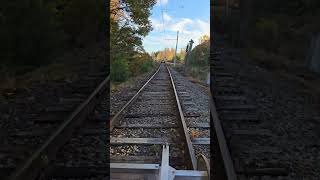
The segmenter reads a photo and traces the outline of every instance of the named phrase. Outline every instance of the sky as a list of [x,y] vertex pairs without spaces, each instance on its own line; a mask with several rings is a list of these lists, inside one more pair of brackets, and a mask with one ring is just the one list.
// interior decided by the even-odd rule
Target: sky
[[[177,31],[179,31],[178,48],[178,53],[182,47],[184,50],[189,42],[192,38],[194,42],[193,47],[199,44],[199,38],[203,35],[210,35],[210,0],[157,0],[157,4],[152,8],[152,15],[148,18],[152,23],[153,31],[150,32],[143,40],[144,49],[148,52],[154,52],[162,50],[167,47],[168,48],[175,48],[176,45]],[[168,39],[175,39],[173,40],[166,40]]]

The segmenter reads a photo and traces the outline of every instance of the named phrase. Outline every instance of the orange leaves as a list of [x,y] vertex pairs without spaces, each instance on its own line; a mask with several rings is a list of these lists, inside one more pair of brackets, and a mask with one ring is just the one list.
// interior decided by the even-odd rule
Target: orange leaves
[[190,131],[191,140],[192,139],[197,138],[201,136],[201,132],[197,130],[193,129],[188,130]]

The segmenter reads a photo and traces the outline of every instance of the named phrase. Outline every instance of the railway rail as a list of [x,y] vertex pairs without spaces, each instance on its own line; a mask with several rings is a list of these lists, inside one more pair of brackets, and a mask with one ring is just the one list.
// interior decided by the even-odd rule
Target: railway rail
[[[111,179],[143,178],[150,179],[207,179],[211,176],[217,179],[237,179],[239,172],[229,149],[229,134],[225,135],[220,118],[227,119],[221,112],[239,109],[239,107],[230,105],[222,107],[220,103],[238,100],[238,96],[231,95],[214,87],[215,91],[210,99],[210,111],[211,123],[198,123],[191,124],[189,119],[200,116],[194,108],[188,108],[192,103],[190,96],[171,68],[162,63],[156,72],[151,77],[125,105],[108,121],[107,128],[110,132],[110,161]],[[69,149],[77,149],[74,144],[86,145],[97,144],[102,145],[98,148],[103,149],[103,145],[108,141],[107,130],[103,128],[109,115],[108,100],[103,98],[107,93],[109,78],[108,76],[76,109],[68,118],[59,125],[41,145],[38,149],[31,154],[20,166],[10,170],[10,176],[5,179],[12,180],[24,179],[28,180],[41,179],[59,179],[95,177],[97,179],[103,179],[109,175],[107,170],[109,166],[106,161],[100,161],[96,164],[87,162],[91,160],[104,159],[106,151],[97,153],[95,146],[85,153],[72,151],[65,153]],[[190,135],[190,129],[209,129],[211,124],[213,128],[211,144],[213,148],[211,151],[213,156],[211,161],[204,154],[195,151],[196,145],[205,146],[210,146],[210,136],[195,138]],[[230,77],[227,73],[215,73],[215,85],[222,82]],[[253,173],[282,173],[282,168],[274,168],[249,172]],[[75,161],[84,156],[88,156],[84,165],[80,162],[63,162],[63,160],[70,159]],[[73,142],[80,139],[91,139],[87,142]],[[52,120],[43,118],[42,123],[52,122]],[[241,110],[249,107],[240,106]],[[217,69],[224,69],[218,65]],[[77,100],[72,103],[80,102]],[[95,156],[91,157],[92,152]]]
[[[255,104],[251,99],[247,97],[246,93],[241,90],[241,86],[237,84],[232,73],[234,71],[226,66],[225,58],[227,58],[222,40],[216,40],[210,57],[211,67],[211,75],[212,81],[211,88],[216,111],[216,117],[221,120],[221,127],[224,131],[225,140],[229,147],[230,153],[230,159],[224,162],[231,162],[225,167],[231,167],[233,162],[234,164],[232,176],[239,179],[261,178],[270,179],[285,179],[288,174],[288,170],[286,166],[271,159],[273,159],[281,154],[281,150],[280,150],[272,144],[273,140],[273,134],[271,131],[260,125],[262,123],[257,113]],[[213,167],[213,169],[217,169],[219,165]],[[216,126],[216,122],[212,124]]]
[[[75,85],[79,88],[70,88],[68,96],[60,97],[58,104],[46,108],[44,112],[40,113],[37,117],[33,119],[33,125],[37,129],[27,129],[23,132],[14,135],[15,139],[23,138],[24,140],[35,141],[33,148],[28,148],[28,143],[24,145],[27,152],[15,151],[20,147],[13,146],[11,151],[6,152],[6,157],[14,159],[21,156],[13,167],[8,167],[4,166],[0,168],[2,173],[1,179],[14,180],[54,179],[51,173],[53,172],[57,172],[57,167],[53,166],[57,158],[57,155],[68,141],[75,135],[74,132],[77,132],[84,127],[80,125],[88,121],[88,116],[93,112],[100,101],[107,94],[109,86],[109,79],[104,72],[100,73],[92,74],[80,81],[81,83]],[[88,97],[89,90],[94,89],[91,87],[95,87],[95,88]],[[68,167],[64,166],[59,169],[68,169]],[[105,134],[105,130],[99,133]],[[97,87],[96,84],[100,84]]]

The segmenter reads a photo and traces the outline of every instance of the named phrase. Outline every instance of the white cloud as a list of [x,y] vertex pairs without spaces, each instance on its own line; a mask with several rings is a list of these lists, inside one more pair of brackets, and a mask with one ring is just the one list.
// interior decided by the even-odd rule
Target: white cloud
[[168,0],[157,0],[157,5],[164,5],[168,4]]
[[181,18],[181,20],[177,22],[173,23],[170,26],[169,24],[169,29],[173,31],[185,31],[185,27],[188,25],[193,23],[194,22],[190,19],[188,18]]
[[198,25],[202,32],[203,32],[207,35],[211,34],[210,33],[210,23],[208,22],[203,21],[199,19],[196,21]]
[[[191,38],[194,42],[193,47],[199,44],[199,40],[201,36],[206,35],[210,35],[210,22],[199,19],[181,18],[176,18],[172,17],[165,13],[164,12],[165,28],[165,33],[163,27],[162,18],[156,19],[150,18],[152,25],[154,29],[148,36],[144,38],[143,43],[145,48],[148,52],[162,50],[166,47],[175,48],[176,41],[174,39],[176,39],[177,31],[179,31],[178,52],[181,48],[185,49]],[[165,40],[167,39],[171,39],[173,40]]]
[[172,19],[167,13],[163,13],[164,22],[165,21],[171,21]]
[[163,31],[163,26],[161,22],[155,19],[151,18],[150,19],[150,20],[152,24],[153,30],[156,31]]

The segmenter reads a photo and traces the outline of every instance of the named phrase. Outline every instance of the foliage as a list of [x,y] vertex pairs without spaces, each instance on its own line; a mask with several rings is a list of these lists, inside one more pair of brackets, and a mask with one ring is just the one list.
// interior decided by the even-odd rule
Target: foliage
[[[114,78],[111,80],[118,81],[124,81],[128,78],[127,75],[129,74],[134,76],[140,73],[148,72],[153,66],[150,56],[146,54],[142,46],[142,38],[146,36],[152,29],[151,24],[149,17],[151,14],[150,10],[156,2],[155,0],[140,0],[142,1],[131,0],[123,1],[111,0],[110,13],[110,45],[111,67],[112,75],[116,77],[121,77],[116,79]],[[126,73],[122,79],[122,73]]]
[[134,56],[132,61],[130,63],[130,68],[129,68],[132,75],[135,75],[133,76],[143,73],[145,73],[151,70],[154,66],[155,65],[153,61],[152,62],[152,58],[149,54],[145,53],[139,53]]
[[2,63],[10,65],[38,65],[47,61],[53,49],[57,47],[59,36],[59,31],[56,30],[57,26],[54,17],[54,10],[51,3],[46,3],[39,0],[23,0],[19,1],[6,1],[1,3],[0,16],[0,42],[1,40],[0,50]]
[[210,47],[210,41],[204,41],[204,42],[198,45],[192,49],[190,56],[188,59],[189,62],[187,67],[189,75],[201,81],[206,82],[207,74],[209,71],[210,67],[209,63]]
[[152,29],[151,24],[149,17],[151,14],[150,10],[156,2],[155,0],[144,0],[142,1],[129,0],[125,1],[117,2],[113,1],[111,2],[112,6],[110,8],[111,14],[110,21],[111,57],[111,61],[116,60],[119,55],[123,55],[125,52],[127,57],[133,56],[137,52],[144,52],[142,45],[142,38],[146,36]]
[[111,80],[113,81],[122,82],[128,79],[130,75],[129,66],[128,61],[124,58],[120,58],[116,60],[118,61],[112,61],[111,64],[110,72]]
[[177,53],[177,61],[180,62],[184,62],[186,54],[186,53],[185,49],[181,49],[179,53]]
[[165,49],[161,51],[158,51],[154,54],[156,54],[155,59],[158,61],[166,60],[167,61],[172,61],[174,59],[175,53],[175,49],[173,48],[165,48]]
[[205,41],[204,43],[198,45],[194,48],[193,49],[190,55],[190,58],[188,59],[191,65],[205,66],[209,65],[210,46],[210,42],[209,41]]
[[1,43],[0,47],[1,59],[2,63],[13,68],[28,66],[36,67],[41,65],[50,63],[51,59],[63,52],[80,45],[84,46],[88,42],[97,40],[95,35],[99,35],[103,30],[102,26],[104,13],[103,0],[94,0],[90,1],[84,0],[59,0],[55,1],[33,0],[6,0],[1,1],[0,12],[0,39]]
[[78,44],[83,45],[87,43],[92,39],[94,39],[97,34],[101,33],[104,27],[103,26],[105,9],[104,8],[104,0],[70,0],[68,1],[62,1],[57,5],[62,8],[58,12],[58,17],[61,22],[63,29],[67,35],[69,40]]
[[267,0],[269,1],[261,0],[257,0],[255,1],[251,1],[252,9],[251,17],[249,16],[251,22],[249,31],[251,36],[247,39],[250,39],[251,47],[257,47],[262,49],[271,53],[276,53],[276,54],[296,61],[295,63],[302,62],[304,60],[307,65],[307,59],[306,61],[307,54],[306,54],[308,46],[311,42],[312,36],[320,31],[320,24],[318,23],[320,16],[320,0]]
[[210,40],[210,37],[208,35],[204,35],[200,37],[199,40],[199,44],[201,44],[205,42]]
[[[155,52],[152,53],[152,58],[158,61],[166,60],[169,61],[173,61],[175,56],[175,49],[173,48],[165,48],[164,50]],[[180,49],[180,52],[177,52],[176,57],[177,55],[176,59],[177,57],[177,62],[183,62],[185,57],[186,53],[184,49]]]
[[262,46],[269,50],[276,50],[278,46],[279,30],[279,28],[277,22],[271,19],[265,19],[263,18],[258,20],[255,26],[256,26],[255,32],[255,38],[257,42],[261,42],[263,43],[259,45]]
[[154,68],[154,62],[151,60],[144,60],[140,67],[141,67],[141,72],[145,73],[146,72],[150,71],[152,68],[153,66]]

